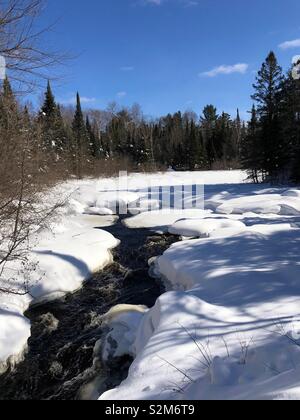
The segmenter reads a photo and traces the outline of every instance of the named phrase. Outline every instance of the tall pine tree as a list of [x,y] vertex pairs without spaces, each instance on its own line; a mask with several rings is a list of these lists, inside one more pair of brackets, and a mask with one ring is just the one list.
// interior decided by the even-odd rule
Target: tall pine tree
[[76,101],[76,109],[72,125],[73,137],[73,154],[76,174],[78,178],[82,178],[83,174],[84,164],[87,164],[87,159],[86,159],[88,151],[88,138],[83,114],[82,110],[80,96],[77,92]]
[[42,140],[45,153],[53,152],[56,155],[55,159],[58,160],[67,150],[68,145],[68,141],[66,132],[61,114],[59,105],[56,104],[55,100],[50,83],[49,81],[46,89],[44,102],[39,115],[39,123],[41,124]]
[[99,158],[101,154],[101,144],[98,127],[95,121],[91,124],[89,116],[87,116],[86,119],[86,131],[88,140],[89,152],[91,156],[95,159]]
[[206,152],[209,167],[211,168],[217,159],[217,138],[216,131],[218,118],[217,109],[212,105],[207,105],[203,111],[203,115],[200,120],[200,127]]
[[17,129],[18,122],[19,116],[19,107],[11,86],[9,79],[6,77],[3,82],[2,88],[0,94],[0,124],[4,129],[9,130],[13,130]]
[[251,113],[251,119],[248,125],[247,135],[245,137],[242,142],[241,151],[241,159],[243,168],[247,170],[249,174],[249,178],[255,182],[258,183],[261,177],[262,170],[263,164],[262,159],[261,138],[260,127],[258,122],[257,113],[255,106],[253,105]]
[[254,86],[255,92],[252,98],[257,104],[257,115],[261,129],[261,162],[264,178],[273,181],[278,181],[288,161],[288,157],[286,153],[286,146],[280,122],[280,106],[282,86],[284,79],[282,69],[278,64],[277,59],[274,52],[270,52],[257,76],[256,83]]
[[300,80],[297,76],[296,78],[292,68],[285,79],[283,84],[281,108],[281,124],[284,137],[286,141],[286,152],[289,162],[288,166],[289,174],[293,181],[300,181]]

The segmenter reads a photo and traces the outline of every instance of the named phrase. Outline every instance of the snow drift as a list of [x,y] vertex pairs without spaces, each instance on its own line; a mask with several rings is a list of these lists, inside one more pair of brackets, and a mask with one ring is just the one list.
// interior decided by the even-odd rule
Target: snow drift
[[187,238],[200,238],[178,242],[155,261],[155,272],[161,276],[169,291],[161,296],[154,307],[141,316],[139,326],[136,330],[134,343],[130,343],[130,353],[135,355],[128,377],[119,387],[102,395],[100,400],[145,400],[265,399],[300,399],[300,382],[299,378],[300,358],[300,274],[299,251],[300,244],[299,191],[246,185],[228,186],[227,192],[209,184],[206,189],[206,212],[190,215],[182,214],[169,216],[153,212],[136,216],[126,221],[129,227],[145,226],[166,231]]
[[[114,224],[116,219],[111,216],[104,217],[84,215],[86,206],[85,199],[87,194],[82,194],[80,198],[77,190],[63,207],[59,209],[48,230],[40,230],[36,236],[31,238],[31,251],[27,258],[34,269],[29,273],[28,284],[29,294],[24,296],[0,294],[0,373],[4,371],[8,365],[12,366],[21,360],[27,347],[27,341],[30,336],[30,323],[23,315],[30,305],[57,298],[69,292],[73,292],[81,287],[84,281],[89,279],[92,274],[100,270],[112,261],[111,249],[115,247],[120,243],[112,235],[99,228]],[[19,287],[21,292],[24,283],[22,267],[14,263],[7,264],[1,280],[3,287],[12,274],[17,272],[20,279],[19,284],[14,286]],[[62,185],[49,192],[48,201],[54,203],[55,197],[69,196],[75,186],[71,183]]]
[[[168,288],[178,291],[164,294],[157,302],[156,306],[144,315],[137,331],[134,346],[136,358],[130,370],[128,379],[118,388],[104,394],[101,399],[218,399],[225,395],[228,399],[249,398],[275,398],[296,396],[300,399],[300,380],[292,390],[278,386],[283,379],[295,377],[295,371],[300,365],[300,342],[292,338],[299,337],[297,328],[300,324],[294,322],[299,316],[300,295],[298,251],[300,243],[300,230],[283,225],[272,229],[258,226],[252,231],[248,231],[229,237],[186,241],[174,245],[156,261],[161,274],[167,281]],[[262,392],[264,383],[268,384],[268,393]]]
[[[22,315],[31,303],[53,298],[77,289],[95,270],[99,270],[111,261],[110,249],[118,244],[117,240],[100,228],[115,223],[115,206],[127,207],[136,216],[126,219],[125,223],[128,228],[146,227],[161,232],[167,232],[191,239],[176,243],[155,261],[155,272],[164,280],[168,291],[158,299],[154,308],[121,306],[108,312],[105,322],[109,331],[102,349],[103,361],[128,354],[135,358],[127,379],[117,388],[102,395],[101,399],[178,399],[277,399],[300,398],[299,370],[300,366],[300,288],[299,284],[300,270],[299,256],[300,236],[300,193],[297,189],[275,188],[242,183],[246,177],[241,171],[202,173],[173,173],[151,175],[137,174],[129,177],[130,188],[126,193],[112,179],[65,184],[59,194],[72,192],[70,199],[49,231],[38,233],[30,258],[39,265],[30,282],[33,297],[0,296],[0,369],[20,359],[30,333],[30,324]],[[150,178],[157,186],[190,184],[196,177],[205,184],[205,208],[169,209],[159,210],[159,195],[151,197],[152,211],[148,211],[149,199],[146,184]]]

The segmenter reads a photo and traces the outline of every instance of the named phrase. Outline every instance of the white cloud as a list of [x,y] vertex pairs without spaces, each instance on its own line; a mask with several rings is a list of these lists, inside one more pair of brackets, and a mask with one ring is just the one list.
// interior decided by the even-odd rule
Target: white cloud
[[147,5],[148,4],[161,5],[162,1],[163,0],[146,0]]
[[123,91],[121,91],[117,93],[117,97],[119,98],[123,98],[127,96],[127,92]]
[[119,69],[124,72],[129,72],[134,71],[135,68],[132,66],[124,66]]
[[[73,96],[69,98],[65,99],[58,100],[60,101],[58,102],[64,105],[75,105],[77,100],[76,95]],[[86,97],[84,96],[80,98],[82,104],[89,104],[93,103],[97,101],[97,99],[93,97]]]
[[[185,7],[189,7],[196,6],[199,4],[199,0],[176,0],[177,2]],[[141,3],[145,5],[150,4],[157,6],[159,6],[165,3],[170,2],[170,0],[141,0]]]
[[245,63],[237,63],[239,64],[231,65],[223,65],[216,67],[209,71],[205,72],[199,74],[199,76],[211,77],[211,78],[215,77],[219,75],[228,75],[236,73],[242,74],[246,73],[249,67],[249,65]]
[[81,97],[81,103],[86,104],[96,102],[96,98],[85,97]]
[[294,39],[296,40],[287,41],[280,44],[279,47],[280,49],[285,50],[289,49],[298,48],[300,47],[300,39]]

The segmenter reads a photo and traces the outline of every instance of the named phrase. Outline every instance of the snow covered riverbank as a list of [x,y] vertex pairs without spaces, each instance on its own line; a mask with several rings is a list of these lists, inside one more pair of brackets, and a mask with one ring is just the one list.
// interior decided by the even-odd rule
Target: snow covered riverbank
[[38,232],[36,236],[31,238],[31,251],[28,257],[33,268],[31,272],[27,274],[25,279],[22,266],[8,263],[0,283],[5,287],[11,285],[8,281],[12,274],[20,280],[17,284],[13,283],[12,288],[22,291],[25,280],[28,282],[29,295],[0,294],[0,373],[4,371],[8,365],[13,365],[20,361],[26,349],[27,341],[30,336],[30,323],[23,315],[30,305],[39,303],[57,298],[80,288],[85,280],[89,279],[92,274],[100,270],[113,261],[110,250],[118,245],[118,240],[100,228],[114,224],[116,219],[113,215],[102,217],[85,215],[86,203],[86,196],[77,191],[74,182],[57,187],[49,193],[48,199],[54,204],[57,196],[64,198],[71,194],[76,195],[76,200],[72,197],[58,211],[48,230]]
[[[135,174],[119,179],[113,178],[94,180],[71,181],[58,186],[47,193],[43,198],[49,208],[60,202],[66,202],[58,210],[47,231],[40,230],[31,240],[31,252],[28,257],[33,269],[30,273],[25,273],[22,266],[8,263],[0,281],[0,286],[6,287],[12,284],[7,281],[13,276],[18,278],[18,282],[13,284],[13,288],[17,291],[23,291],[24,282],[28,282],[29,294],[23,296],[4,294],[0,294],[0,373],[4,371],[8,366],[17,363],[22,357],[27,345],[27,341],[30,336],[30,323],[23,315],[30,305],[57,298],[65,294],[76,290],[95,272],[100,270],[112,261],[110,250],[118,245],[120,241],[100,228],[115,224],[116,218],[115,214],[117,207],[134,207],[139,199],[141,207],[148,208],[148,184],[151,179],[152,185],[181,185],[183,181],[188,183],[196,178],[202,181],[203,176],[209,176],[204,173],[186,173],[182,179],[182,174],[172,172],[161,174]],[[230,180],[238,178],[241,182],[244,175],[239,172],[225,173]],[[223,172],[217,175],[220,179],[224,176]]]
[[[100,228],[115,223],[114,209],[127,205],[134,216],[126,218],[125,224],[129,229],[145,227],[158,232],[169,232],[183,237],[183,241],[175,244],[155,261],[151,271],[164,279],[168,292],[159,297],[153,309],[120,307],[112,311],[110,340],[106,342],[104,357],[128,354],[135,357],[127,379],[117,388],[102,395],[101,399],[175,399],[262,398],[266,399],[287,398],[300,398],[300,383],[296,380],[300,366],[300,287],[299,283],[300,267],[299,253],[300,237],[300,194],[297,189],[277,188],[245,183],[245,173],[239,171],[221,172],[203,173],[134,174],[128,177],[128,188],[114,179],[73,181],[58,187],[53,196],[69,196],[67,203],[61,208],[49,231],[41,231],[33,241],[34,245],[30,258],[38,264],[30,277],[30,296],[0,296],[0,364],[3,371],[8,362],[18,362],[30,334],[30,326],[23,314],[30,304],[57,297],[80,288],[84,280],[111,262],[110,249],[118,245],[118,240]],[[198,183],[205,185],[205,205],[198,209],[192,207],[192,197],[185,195],[184,209],[160,209],[160,191],[149,194],[148,180],[156,187],[173,187]],[[109,343],[118,341],[119,347],[110,350]],[[150,204],[152,211],[147,211]]]
[[123,313],[114,317],[112,328],[122,329],[130,338],[130,345],[126,352],[126,341],[120,340],[120,348],[114,351],[135,355],[135,360],[130,369],[128,377],[118,388],[102,395],[101,399],[115,400],[130,399],[184,399],[300,399],[300,382],[298,373],[300,368],[300,232],[299,191],[285,188],[271,188],[246,184],[216,185],[205,186],[206,211],[199,215],[189,215],[187,211],[171,217],[159,212],[143,213],[128,220],[126,224],[132,228],[146,226],[159,231],[166,230],[183,236],[185,240],[174,245],[156,260],[154,272],[163,278],[169,291],[161,296],[154,307],[141,316],[138,329],[133,313],[134,324],[130,324],[131,316]]

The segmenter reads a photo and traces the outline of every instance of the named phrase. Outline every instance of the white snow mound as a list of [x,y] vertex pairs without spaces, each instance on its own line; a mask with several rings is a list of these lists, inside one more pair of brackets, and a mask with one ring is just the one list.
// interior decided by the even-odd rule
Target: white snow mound
[[212,232],[218,231],[226,229],[236,229],[236,232],[240,232],[245,230],[246,228],[245,224],[239,221],[226,219],[214,219],[206,218],[204,219],[186,219],[180,220],[174,223],[169,229],[169,233],[175,235],[186,237],[195,237],[204,238],[209,237]]

